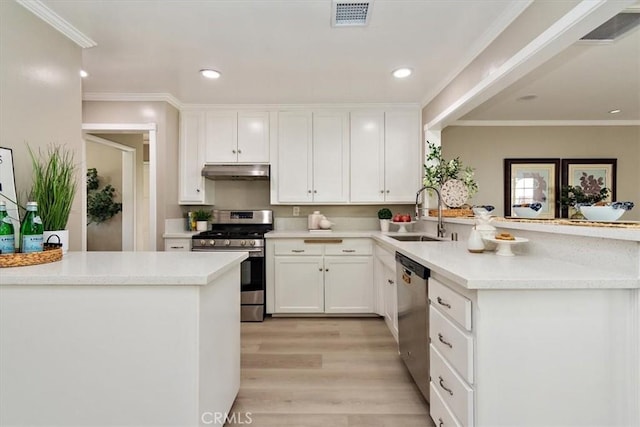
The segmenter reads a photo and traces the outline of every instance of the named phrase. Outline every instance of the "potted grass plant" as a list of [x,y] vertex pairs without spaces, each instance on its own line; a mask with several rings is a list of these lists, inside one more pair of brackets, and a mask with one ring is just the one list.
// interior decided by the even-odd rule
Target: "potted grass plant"
[[210,211],[202,210],[196,210],[193,214],[194,218],[196,221],[196,231],[206,231],[208,228],[208,221],[212,218],[212,214]]
[[45,243],[51,234],[59,236],[64,253],[68,250],[69,235],[67,225],[73,200],[76,193],[76,181],[75,176],[76,168],[73,152],[62,145],[50,145],[46,151],[39,149],[36,153],[28,146],[29,153],[32,161],[33,173],[33,181],[28,200],[38,202],[38,210],[43,222]]

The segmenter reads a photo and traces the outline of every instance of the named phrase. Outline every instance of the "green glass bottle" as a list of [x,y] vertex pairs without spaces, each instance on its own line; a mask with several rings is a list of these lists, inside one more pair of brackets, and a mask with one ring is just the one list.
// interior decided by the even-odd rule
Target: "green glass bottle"
[[4,201],[0,201],[0,255],[5,254],[11,254],[15,252],[15,233],[13,224],[7,213],[6,208],[6,204]]
[[22,253],[43,252],[43,224],[37,210],[37,202],[28,202],[26,207],[27,211],[21,227],[21,249]]

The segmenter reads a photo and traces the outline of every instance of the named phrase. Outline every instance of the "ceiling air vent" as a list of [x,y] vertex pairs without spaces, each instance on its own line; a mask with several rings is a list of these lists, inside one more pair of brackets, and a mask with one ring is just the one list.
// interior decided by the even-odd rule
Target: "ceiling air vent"
[[580,39],[582,40],[599,41],[611,41],[616,39],[622,35],[640,24],[640,13],[630,12],[623,12],[616,15]]
[[332,3],[332,26],[336,27],[357,26],[364,26],[368,24],[371,8],[372,0],[354,1],[334,0]]

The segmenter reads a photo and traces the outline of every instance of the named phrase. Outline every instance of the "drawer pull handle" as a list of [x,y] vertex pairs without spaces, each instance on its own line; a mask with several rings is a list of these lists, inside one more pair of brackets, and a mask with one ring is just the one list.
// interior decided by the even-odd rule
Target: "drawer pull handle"
[[440,387],[446,391],[452,396],[453,396],[453,391],[445,387],[443,378],[440,375],[439,377],[439,383]]
[[443,422],[442,418],[438,418],[438,427],[443,427],[444,425],[444,420]]
[[440,342],[444,344],[450,348],[452,348],[452,344],[446,341],[441,333],[438,333],[438,338]]
[[394,281],[390,279],[388,279],[388,283],[391,285],[395,284],[394,283]]
[[343,242],[342,239],[306,239],[305,238],[304,243],[309,244],[339,244]]
[[343,249],[342,252],[347,253],[353,253],[357,251],[353,249],[352,249]]
[[437,300],[438,304],[439,304],[450,309],[451,309],[451,305],[450,304],[445,302],[441,297],[437,297]]
[[171,246],[171,249],[184,249],[184,246]]
[[292,249],[291,252],[296,253],[302,253],[306,251],[302,249],[301,249]]

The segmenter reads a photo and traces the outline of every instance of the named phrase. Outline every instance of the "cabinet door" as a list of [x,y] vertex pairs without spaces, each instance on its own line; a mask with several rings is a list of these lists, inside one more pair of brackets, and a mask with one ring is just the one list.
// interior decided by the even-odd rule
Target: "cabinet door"
[[418,113],[414,111],[396,111],[385,113],[385,198],[387,202],[407,202],[414,203],[416,191],[421,187],[420,175],[422,164],[420,143],[421,139],[420,120]]
[[396,282],[395,273],[395,269],[391,269],[387,265],[383,265],[384,284],[385,294],[384,300],[385,302],[385,321],[397,343],[398,340],[398,321],[397,298]]
[[381,202],[385,201],[384,164],[384,112],[379,112],[351,112],[350,129],[350,202]]
[[313,114],[313,201],[321,203],[336,202],[347,202],[349,198],[349,158],[348,113],[321,112]]
[[278,137],[277,160],[277,200],[282,203],[293,202],[312,202],[312,117],[310,112],[280,112],[278,119]]
[[373,313],[374,288],[373,283],[373,264],[371,256],[326,256],[324,260],[325,274],[325,313]]
[[243,163],[269,163],[269,112],[239,112],[237,122],[237,161]]
[[205,162],[210,163],[234,163],[238,160],[237,147],[237,112],[221,111],[206,112],[206,139]]
[[200,175],[204,162],[205,117],[203,112],[182,112],[180,119],[179,169],[179,202],[183,204],[201,204],[205,202],[204,185],[204,178]]
[[275,294],[275,313],[324,313],[323,260],[321,256],[278,256],[274,258]]

